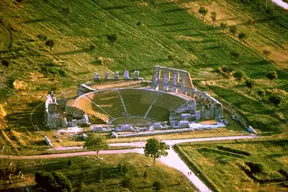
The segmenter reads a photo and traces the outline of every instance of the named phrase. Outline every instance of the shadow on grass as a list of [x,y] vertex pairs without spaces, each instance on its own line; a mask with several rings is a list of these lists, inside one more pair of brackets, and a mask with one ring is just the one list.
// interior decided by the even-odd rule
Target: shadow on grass
[[47,18],[43,18],[41,19],[33,19],[29,20],[19,23],[20,24],[27,24],[36,23],[43,22],[51,20],[52,19]]
[[166,10],[162,12],[165,13],[177,12],[190,10],[190,8],[174,8],[176,9]]
[[60,55],[70,55],[82,53],[90,50],[88,49],[78,49],[80,50],[76,50],[64,52],[59,52],[55,54],[59,56]]
[[173,23],[165,23],[157,25],[148,25],[148,27],[161,27],[172,26],[185,24],[187,22],[175,22]]

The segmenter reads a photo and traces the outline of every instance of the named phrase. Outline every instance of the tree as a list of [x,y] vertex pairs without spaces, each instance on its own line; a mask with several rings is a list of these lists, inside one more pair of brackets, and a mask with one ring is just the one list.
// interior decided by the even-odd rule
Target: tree
[[109,34],[111,35],[107,35],[107,39],[113,44],[115,43],[117,39],[118,39],[117,34]]
[[246,34],[242,32],[240,32],[238,36],[239,40],[242,41],[247,38]]
[[130,190],[131,191],[135,191],[135,184],[130,176],[126,175],[125,175],[123,180],[121,182],[121,186]]
[[155,181],[152,186],[153,186],[153,190],[158,191],[160,191],[163,187],[163,186],[162,182],[158,181]]
[[266,60],[268,60],[268,56],[272,53],[268,50],[264,50],[263,53],[265,56]]
[[47,40],[45,43],[45,46],[46,44],[49,48],[50,46],[50,51],[54,46],[55,44],[53,40],[49,39],[51,40]]
[[145,145],[144,152],[146,156],[150,156],[153,157],[153,163],[154,167],[155,165],[156,158],[158,158],[162,156],[167,156],[168,154],[168,152],[164,150],[169,149],[169,147],[165,142],[159,141],[155,138],[150,138],[152,139],[148,139],[146,144]]
[[87,190],[87,188],[84,182],[82,181],[84,180],[82,180],[77,190],[75,191],[78,192],[86,192]]
[[47,191],[60,192],[71,192],[72,190],[72,186],[71,182],[66,176],[59,172],[52,172],[40,171],[35,173],[35,180],[38,186],[39,186],[45,190]]
[[275,105],[276,107],[280,104],[281,100],[281,97],[276,95],[272,95],[269,97],[269,101]]
[[213,27],[217,19],[217,13],[216,12],[212,12],[211,14],[211,18],[213,22],[213,26],[212,24]]
[[270,86],[272,82],[272,81],[278,78],[277,72],[275,71],[270,71],[272,72],[268,72],[266,75],[266,76],[270,81]]
[[234,50],[235,51],[231,51],[230,54],[231,55],[233,60],[235,61],[239,58],[240,54],[238,51]]
[[68,161],[68,167],[70,168],[72,165],[72,160],[70,158]]
[[227,26],[227,23],[223,23],[223,21],[220,25],[221,29],[222,27],[223,32],[224,32]]
[[101,166],[100,166],[97,171],[96,174],[96,181],[99,182],[103,179],[102,173],[102,169]]
[[93,134],[92,134],[88,136],[85,141],[84,148],[88,148],[87,149],[96,151],[97,155],[97,158],[99,158],[99,151],[103,149],[107,149],[108,147],[108,145],[104,137]]
[[249,89],[249,93],[251,93],[253,86],[254,88],[255,82],[255,81],[251,79],[246,79],[245,83],[246,87],[250,88]]
[[236,26],[232,26],[232,28],[231,26],[229,30],[232,35],[235,36],[235,34],[236,34],[238,29],[237,28]]
[[204,7],[200,7],[198,11],[203,17],[202,16],[202,20],[204,20],[204,18],[208,12],[208,10]]
[[243,71],[239,70],[240,71],[236,71],[233,75],[234,78],[240,82],[245,76],[245,73]]

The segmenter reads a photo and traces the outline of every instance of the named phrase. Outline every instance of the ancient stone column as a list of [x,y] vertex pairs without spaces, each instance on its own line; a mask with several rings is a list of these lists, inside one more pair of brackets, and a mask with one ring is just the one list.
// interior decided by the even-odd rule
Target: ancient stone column
[[119,78],[119,72],[115,72],[114,75],[114,80],[118,80]]
[[137,79],[138,81],[139,77],[139,73],[140,75],[139,71],[134,71],[134,79]]
[[129,79],[129,70],[125,70],[124,73],[124,77],[122,78],[126,79]]
[[163,70],[164,75],[163,76],[164,87],[164,91],[168,91],[169,81],[169,71],[170,70],[167,69]]
[[100,80],[100,76],[98,72],[97,74],[95,71],[94,76],[94,80],[96,81]]
[[181,87],[183,90],[186,86],[186,76],[187,76],[186,72],[182,72],[181,75]]
[[172,87],[173,92],[176,92],[177,91],[178,79],[178,71],[175,71],[174,69],[173,74],[173,89]]
[[110,73],[109,72],[105,72],[105,80],[109,80],[110,78]]

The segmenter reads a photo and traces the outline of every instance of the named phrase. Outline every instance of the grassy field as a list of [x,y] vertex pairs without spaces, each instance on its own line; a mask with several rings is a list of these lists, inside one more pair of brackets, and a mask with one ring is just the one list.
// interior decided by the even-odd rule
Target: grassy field
[[[183,144],[179,145],[181,151],[189,157],[190,161],[194,163],[198,167],[205,177],[212,181],[219,191],[272,191],[287,191],[287,187],[285,188],[280,182],[263,184],[255,181],[245,173],[244,169],[248,172],[253,169],[248,167],[248,163],[260,164],[261,172],[253,173],[254,177],[260,180],[279,179],[285,180],[284,176],[278,172],[280,169],[287,170],[287,146],[288,142],[287,139],[250,141],[218,142],[214,142],[194,144]],[[232,148],[235,152],[230,152]]]
[[[0,27],[1,33],[0,56],[2,65],[0,67],[0,98],[6,114],[5,121],[1,121],[1,127],[5,127],[8,121],[8,127],[0,137],[2,143],[8,142],[5,135],[17,146],[37,145],[43,138],[35,133],[28,120],[29,114],[37,103],[44,100],[48,90],[56,89],[56,95],[65,92],[75,92],[77,85],[93,78],[93,74],[96,70],[103,77],[104,71],[118,71],[122,74],[125,69],[134,70],[139,68],[141,76],[150,79],[154,65],[163,65],[187,70],[191,73],[196,86],[230,105],[252,125],[258,132],[287,132],[287,61],[287,17],[284,11],[269,3],[269,11],[263,11],[263,7],[260,1],[254,1],[252,6],[239,0],[235,1],[228,0],[202,1],[179,0],[174,2],[167,0],[146,3],[141,0],[130,1],[104,0],[99,1],[93,0],[81,1],[52,0],[48,1],[38,0],[25,0],[20,3],[8,0],[2,0],[0,4]],[[234,78],[220,75],[214,72],[223,65],[231,67],[235,70],[243,70],[249,78],[255,79],[256,83],[250,94],[242,82],[238,83]],[[267,100],[271,94],[279,94],[282,98],[281,104],[276,108]],[[265,76],[267,72],[276,69],[279,78],[271,85]],[[209,13],[202,22],[198,12],[200,6],[208,7]],[[237,38],[238,32],[245,32],[249,37],[241,43]],[[235,38],[229,33],[229,28],[235,25],[239,28]],[[218,17],[213,28],[210,13],[216,11]],[[267,61],[262,53],[264,49],[268,49],[272,52]],[[45,45],[46,41],[52,39],[56,45],[51,49]],[[266,91],[266,96],[261,97],[256,94],[258,90]],[[232,51],[241,53],[236,60],[231,55]],[[225,30],[219,27],[222,21],[228,24]]]
[[[125,174],[132,177],[132,181],[135,185],[135,191],[152,191],[152,185],[154,181],[159,180],[165,184],[165,189],[162,191],[194,191],[191,183],[187,180],[183,174],[158,162],[156,166],[147,167],[146,165],[151,163],[153,159],[138,154],[129,154],[100,155],[105,159],[101,160],[97,159],[95,156],[67,158],[38,160],[30,161],[30,160],[14,162],[13,166],[18,165],[26,178],[24,180],[16,181],[11,185],[6,187],[19,189],[24,186],[32,186],[35,184],[34,175],[37,170],[58,171],[66,175],[71,181],[74,189],[78,188],[82,180],[85,184],[88,191],[120,191],[116,189],[120,187],[124,176],[117,167],[120,163],[123,167],[124,163],[129,171]],[[100,166],[102,169],[102,182],[98,182],[96,176]],[[70,158],[72,162],[71,167],[67,166]],[[2,191],[5,186],[1,179],[1,185]],[[9,162],[5,162],[5,164]]]

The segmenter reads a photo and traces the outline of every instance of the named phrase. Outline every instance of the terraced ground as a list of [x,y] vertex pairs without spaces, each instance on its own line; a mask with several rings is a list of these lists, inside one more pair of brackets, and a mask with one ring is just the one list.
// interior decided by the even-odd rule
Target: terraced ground
[[[183,144],[179,145],[182,154],[184,153],[192,163],[196,165],[202,173],[215,187],[219,191],[282,191],[287,191],[287,185],[286,188],[283,181],[287,180],[285,176],[278,171],[281,170],[287,170],[288,166],[287,161],[287,137],[280,139],[273,139],[258,141],[246,141],[224,142],[218,142],[191,144]],[[255,171],[249,165],[249,163],[258,164],[254,167],[259,167],[259,170]],[[254,172],[253,177],[249,176],[250,171]],[[264,181],[266,180],[265,184],[260,184],[260,180]],[[257,181],[253,179],[258,179]]]

